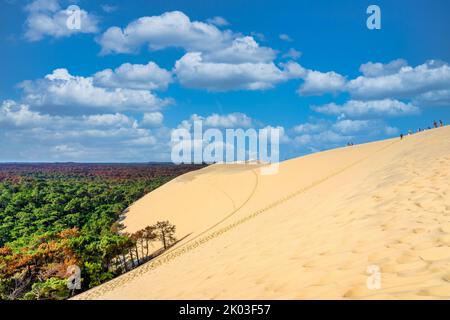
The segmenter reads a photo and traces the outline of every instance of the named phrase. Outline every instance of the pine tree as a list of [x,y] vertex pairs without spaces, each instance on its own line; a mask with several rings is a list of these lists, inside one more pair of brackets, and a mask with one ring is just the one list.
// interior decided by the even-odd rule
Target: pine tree
[[161,241],[165,250],[172,244],[177,240],[174,236],[176,228],[174,225],[170,224],[170,222],[168,221],[157,222],[154,226],[158,237]]

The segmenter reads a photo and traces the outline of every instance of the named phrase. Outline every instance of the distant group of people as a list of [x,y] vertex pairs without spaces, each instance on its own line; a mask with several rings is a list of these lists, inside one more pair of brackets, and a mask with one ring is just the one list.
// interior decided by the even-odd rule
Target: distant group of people
[[[442,120],[439,120],[439,127],[442,127],[443,125]],[[434,128],[437,128],[437,123],[435,119],[434,122]]]
[[[433,123],[434,128],[441,127],[443,126],[443,124],[442,120],[439,120],[439,124],[435,119]],[[429,125],[426,129],[420,128],[418,128],[417,132],[420,132],[431,129],[431,128]],[[414,134],[412,130],[408,130],[408,135]],[[402,132],[400,135],[400,139],[403,139],[404,135]]]

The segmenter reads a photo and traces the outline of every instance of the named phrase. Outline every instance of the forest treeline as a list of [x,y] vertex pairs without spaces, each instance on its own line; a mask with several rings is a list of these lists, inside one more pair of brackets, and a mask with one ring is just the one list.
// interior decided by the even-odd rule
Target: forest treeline
[[[95,169],[90,171],[89,166],[64,165],[62,169],[24,165],[24,167],[16,166],[0,166],[0,299],[64,299],[75,293],[81,292],[111,279],[137,266],[163,251],[175,242],[175,227],[167,221],[160,221],[132,234],[123,233],[118,221],[125,209],[142,196],[178,175],[198,168],[198,166],[167,166],[162,170],[160,166],[95,165]],[[80,289],[70,291],[67,285],[68,279],[74,276],[72,266],[79,267]]]

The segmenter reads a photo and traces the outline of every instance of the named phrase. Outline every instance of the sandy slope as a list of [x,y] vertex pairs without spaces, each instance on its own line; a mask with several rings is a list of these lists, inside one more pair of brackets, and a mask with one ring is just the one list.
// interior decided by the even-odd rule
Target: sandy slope
[[[365,299],[394,298],[409,299],[450,298],[450,126],[405,137],[402,141],[394,139],[327,151],[283,162],[277,175],[263,176],[258,165],[215,165],[183,176],[149,194],[132,206],[125,220],[128,231],[133,231],[157,220],[168,219],[177,225],[179,238],[190,235],[164,255],[116,279],[76,297],[82,299],[248,299],[359,298]],[[377,265],[381,271],[381,288],[372,290],[367,288],[367,267]]]

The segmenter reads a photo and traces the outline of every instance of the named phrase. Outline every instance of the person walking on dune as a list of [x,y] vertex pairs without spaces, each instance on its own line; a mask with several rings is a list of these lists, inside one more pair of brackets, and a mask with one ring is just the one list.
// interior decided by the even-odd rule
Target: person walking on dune
[[400,134],[400,138],[402,141],[403,137],[403,133]]
[[437,123],[435,119],[434,124],[434,128],[437,128]]
[[443,125],[443,124],[442,120],[439,120],[439,126],[442,127]]

